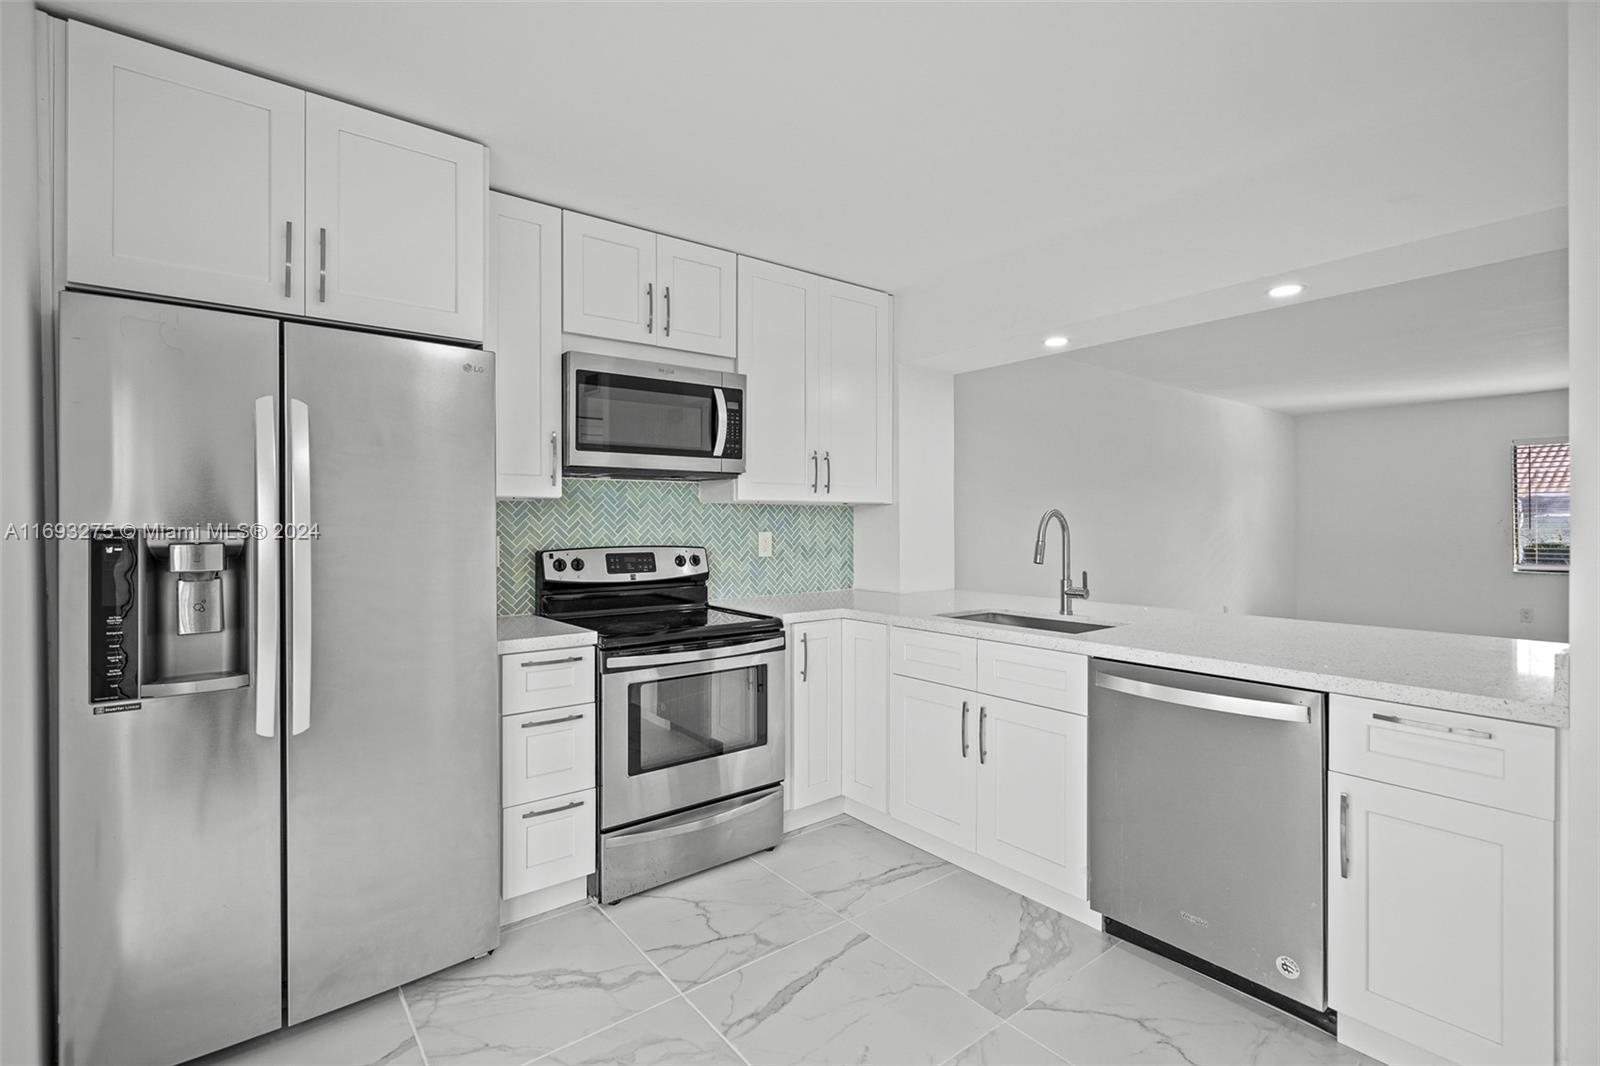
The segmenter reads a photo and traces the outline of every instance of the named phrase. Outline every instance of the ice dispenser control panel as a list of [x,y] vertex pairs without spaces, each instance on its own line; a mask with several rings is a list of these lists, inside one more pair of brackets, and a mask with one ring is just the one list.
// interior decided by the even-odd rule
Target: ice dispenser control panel
[[95,702],[137,699],[138,695],[137,615],[135,610],[138,578],[136,541],[117,536],[105,536],[92,540],[90,635],[90,699]]

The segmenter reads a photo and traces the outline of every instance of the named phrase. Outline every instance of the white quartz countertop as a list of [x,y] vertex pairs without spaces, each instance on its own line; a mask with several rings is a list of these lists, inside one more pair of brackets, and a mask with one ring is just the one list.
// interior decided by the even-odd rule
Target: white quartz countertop
[[498,623],[498,650],[500,654],[518,654],[547,650],[595,645],[597,634],[593,631],[536,615],[499,616]]
[[1112,623],[1115,627],[1077,636],[940,617],[951,612],[991,609],[1046,616],[1057,615],[1055,599],[957,590],[902,594],[854,590],[718,600],[719,605],[779,616],[787,623],[847,617],[1133,662],[1552,726],[1567,725],[1566,644],[1243,615],[1215,614],[1079,601],[1073,605],[1078,621]]

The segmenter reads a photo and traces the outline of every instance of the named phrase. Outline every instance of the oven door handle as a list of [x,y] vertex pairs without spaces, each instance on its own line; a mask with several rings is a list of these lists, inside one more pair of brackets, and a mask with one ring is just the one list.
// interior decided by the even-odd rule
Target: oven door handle
[[712,453],[713,457],[720,458],[724,455],[727,435],[728,413],[726,394],[723,388],[718,387],[712,389],[715,405],[716,418],[715,441]]
[[604,834],[604,848],[613,848],[643,844],[690,833],[698,832],[752,813],[763,804],[782,803],[782,786],[778,785],[758,794],[740,797],[699,810],[687,812],[635,828]]
[[623,670],[715,660],[719,659],[751,656],[785,648],[785,638],[781,636],[761,641],[694,650],[684,650],[646,655],[638,655],[606,658],[604,668],[607,673]]

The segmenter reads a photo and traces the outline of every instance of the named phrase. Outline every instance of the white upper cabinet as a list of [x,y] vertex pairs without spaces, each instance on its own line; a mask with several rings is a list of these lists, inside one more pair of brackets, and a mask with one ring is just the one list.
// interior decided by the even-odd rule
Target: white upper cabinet
[[747,377],[746,472],[734,481],[703,484],[702,498],[713,501],[841,503],[887,503],[893,500],[893,369],[889,295],[742,256],[739,263],[738,368]]
[[656,343],[656,237],[653,233],[569,211],[563,217],[563,329],[567,332],[647,344]]
[[67,280],[74,284],[187,298],[195,301],[298,314],[304,306],[305,94],[300,90],[73,21],[68,24],[67,219]]
[[499,193],[489,193],[489,257],[484,346],[495,353],[497,493],[500,497],[560,497],[559,441],[561,408],[561,211],[555,208]]
[[821,284],[821,352],[822,366],[821,439],[823,476],[822,495],[830,501],[857,503],[888,502],[892,500],[893,395],[893,360],[890,345],[890,306],[888,294],[826,279]]
[[403,331],[478,340],[482,336],[486,161],[483,146],[320,96],[306,97],[306,211],[312,258],[306,314],[319,318],[378,325]]
[[660,292],[660,327],[657,343],[664,347],[730,358],[736,357],[736,298],[737,256],[733,253],[665,236],[656,236],[657,281]]
[[483,330],[485,151],[480,145],[72,21],[68,26],[67,279],[73,284],[146,293],[477,341]]

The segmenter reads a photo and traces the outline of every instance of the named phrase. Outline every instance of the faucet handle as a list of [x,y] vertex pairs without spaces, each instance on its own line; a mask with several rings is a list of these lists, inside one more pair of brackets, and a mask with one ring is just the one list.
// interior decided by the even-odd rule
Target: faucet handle
[[1081,572],[1081,585],[1077,587],[1072,587],[1069,579],[1064,581],[1063,595],[1074,598],[1088,598],[1090,593],[1087,576],[1087,570]]

